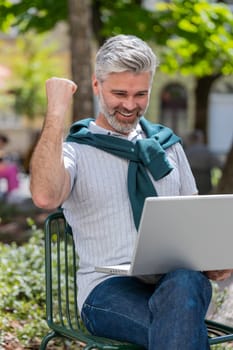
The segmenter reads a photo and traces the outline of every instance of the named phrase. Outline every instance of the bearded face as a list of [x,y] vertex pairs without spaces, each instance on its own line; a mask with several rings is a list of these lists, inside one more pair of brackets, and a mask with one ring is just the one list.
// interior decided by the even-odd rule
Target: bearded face
[[118,133],[127,134],[135,128],[141,116],[145,114],[149,102],[150,86],[150,74],[146,72],[135,74],[131,72],[123,72],[121,73],[112,73],[101,83],[95,80],[93,85],[94,91],[98,97],[100,113],[96,121],[98,125],[110,130],[120,132]]

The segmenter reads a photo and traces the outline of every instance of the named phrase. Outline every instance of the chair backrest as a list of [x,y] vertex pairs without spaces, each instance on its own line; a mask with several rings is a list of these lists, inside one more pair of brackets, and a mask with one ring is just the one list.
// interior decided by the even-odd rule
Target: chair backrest
[[77,304],[77,296],[76,273],[78,266],[78,257],[76,256],[75,247],[72,234],[72,230],[64,218],[62,209],[49,215],[45,223],[45,263],[46,285],[46,313],[48,325],[52,331],[43,338],[40,348],[40,350],[44,350],[51,339],[57,337],[64,337],[72,339],[76,341],[86,350],[94,349],[109,350],[144,350],[140,346],[101,337],[96,337],[88,333],[80,320]]
[[72,332],[80,329],[80,324],[77,306],[77,288],[75,276],[78,265],[73,240],[72,231],[65,219],[61,210],[50,215],[45,222],[45,229],[46,233],[45,240],[45,250],[46,254],[45,258],[46,274],[46,307],[47,321],[50,328],[58,330],[65,327]]

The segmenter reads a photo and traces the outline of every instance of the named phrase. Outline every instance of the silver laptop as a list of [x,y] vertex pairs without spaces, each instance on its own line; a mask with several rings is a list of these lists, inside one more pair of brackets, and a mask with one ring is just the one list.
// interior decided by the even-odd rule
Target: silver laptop
[[137,275],[160,274],[179,268],[185,268],[203,271],[233,268],[233,195],[203,195],[197,196],[158,197],[149,197],[145,201],[131,263],[113,266],[103,266],[95,267],[96,271],[112,274],[129,275]]

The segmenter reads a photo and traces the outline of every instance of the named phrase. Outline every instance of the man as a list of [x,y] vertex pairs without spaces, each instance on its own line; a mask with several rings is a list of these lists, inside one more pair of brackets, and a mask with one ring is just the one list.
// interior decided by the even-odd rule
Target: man
[[193,174],[196,182],[199,194],[210,194],[213,189],[211,178],[212,176],[212,169],[217,168],[222,169],[222,163],[218,157],[209,149],[207,145],[204,141],[204,133],[200,130],[195,130],[191,132],[187,139],[187,144],[185,148],[185,153],[190,165]]
[[[35,204],[43,208],[54,208],[62,204],[66,218],[72,227],[80,264],[77,280],[79,293],[78,303],[82,318],[89,331],[94,334],[127,341],[139,344],[150,350],[174,349],[209,349],[207,334],[204,320],[211,296],[211,286],[207,276],[201,272],[178,270],[156,278],[110,276],[95,272],[95,265],[126,263],[130,260],[144,198],[149,195],[188,195],[197,193],[195,182],[178,137],[172,133],[170,129],[150,123],[143,116],[147,110],[154,72],[158,62],[150,47],[140,39],[133,36],[120,35],[109,39],[100,49],[96,57],[95,74],[93,78],[93,90],[99,101],[99,113],[96,119],[85,119],[74,124],[66,141],[63,145],[63,137],[65,116],[77,87],[73,82],[65,79],[53,78],[47,81],[48,108],[42,133],[31,162],[31,191]],[[222,279],[230,276],[230,271],[208,273],[209,278]]]

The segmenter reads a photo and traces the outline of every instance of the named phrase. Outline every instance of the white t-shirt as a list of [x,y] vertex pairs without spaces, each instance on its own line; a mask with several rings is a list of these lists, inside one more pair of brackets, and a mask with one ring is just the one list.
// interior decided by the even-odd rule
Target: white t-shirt
[[[88,145],[71,142],[66,142],[63,148],[65,165],[71,176],[71,190],[70,195],[63,205],[65,217],[72,228],[77,253],[79,257],[79,269],[77,273],[78,295],[78,304],[80,311],[83,303],[93,288],[105,279],[113,276],[95,272],[94,267],[98,265],[111,265],[130,262],[134,244],[137,233],[134,223],[131,205],[128,197],[127,178],[129,161]],[[187,195],[197,193],[196,185],[184,152],[179,142],[166,150],[166,155],[173,168],[169,174],[158,181],[152,180],[157,192],[158,196]],[[116,137],[123,137],[121,135],[110,132],[97,126],[92,122],[89,127],[91,132],[110,134]],[[126,137],[133,142],[145,136],[139,127]]]

